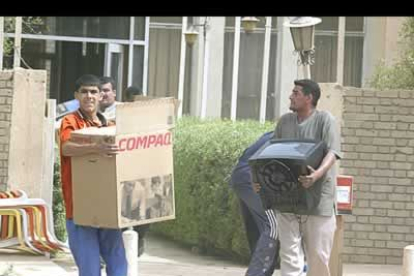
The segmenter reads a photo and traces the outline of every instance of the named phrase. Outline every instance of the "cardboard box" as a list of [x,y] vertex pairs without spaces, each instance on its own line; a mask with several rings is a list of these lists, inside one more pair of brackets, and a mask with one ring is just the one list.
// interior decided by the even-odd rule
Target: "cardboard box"
[[175,219],[173,163],[173,142],[172,131],[175,121],[175,108],[177,101],[171,98],[165,98],[117,104],[116,115],[116,126],[101,128],[88,128],[72,131],[71,140],[81,143],[117,143],[121,151],[117,156],[109,157],[93,154],[77,157],[72,157],[72,167],[74,220],[76,224],[98,227],[115,228],[121,228],[166,220]]

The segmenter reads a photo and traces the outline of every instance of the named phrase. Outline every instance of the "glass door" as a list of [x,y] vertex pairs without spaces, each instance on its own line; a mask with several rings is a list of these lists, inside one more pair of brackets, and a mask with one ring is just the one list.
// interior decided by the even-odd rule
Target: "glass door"
[[123,68],[124,60],[124,50],[122,45],[118,44],[108,43],[106,46],[105,56],[104,75],[107,76],[113,77],[116,83],[116,87],[117,93],[116,95],[117,101],[121,101],[122,91]]

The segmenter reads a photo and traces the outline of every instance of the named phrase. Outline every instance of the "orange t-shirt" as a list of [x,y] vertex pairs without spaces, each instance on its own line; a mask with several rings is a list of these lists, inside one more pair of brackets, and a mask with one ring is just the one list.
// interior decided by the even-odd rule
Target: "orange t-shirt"
[[[107,126],[107,123],[105,119],[102,115],[98,113],[98,117],[103,125],[101,125],[85,118],[79,110],[75,112],[65,116],[62,120],[60,131],[60,145],[62,145],[71,138],[71,132],[78,129],[95,126],[97,127],[102,126]],[[66,210],[66,219],[73,219],[73,211],[72,188],[71,157],[67,156],[63,156],[62,151],[62,146],[60,146],[61,177],[62,189]]]

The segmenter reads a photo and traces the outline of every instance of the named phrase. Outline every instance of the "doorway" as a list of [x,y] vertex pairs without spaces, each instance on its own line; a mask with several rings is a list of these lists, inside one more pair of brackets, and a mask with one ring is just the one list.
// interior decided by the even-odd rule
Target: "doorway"
[[[109,43],[105,45],[105,51],[104,74],[106,76],[110,76],[115,79],[116,87],[115,89],[119,92],[122,92],[123,71],[124,59],[124,46],[118,44]],[[121,102],[122,93],[116,93],[116,100]]]

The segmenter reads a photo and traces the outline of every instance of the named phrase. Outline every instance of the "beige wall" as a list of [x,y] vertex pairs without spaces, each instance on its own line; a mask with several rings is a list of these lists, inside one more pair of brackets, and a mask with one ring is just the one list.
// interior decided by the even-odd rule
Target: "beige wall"
[[386,17],[386,38],[384,39],[385,49],[385,62],[388,66],[394,64],[396,60],[400,57],[402,48],[399,46],[400,36],[400,32],[403,22],[404,24],[405,17]]
[[[22,189],[31,197],[41,198],[45,199],[47,203],[51,204],[52,196],[53,156],[50,152],[53,148],[47,150],[47,147],[53,144],[53,119],[51,122],[45,117],[47,112],[46,105],[46,70],[29,70],[18,68],[14,70],[0,71],[0,185],[0,190],[13,189]],[[49,107],[49,113],[54,113],[55,105]],[[49,131],[45,131],[49,126]],[[46,158],[52,162],[47,162]]]
[[363,51],[363,73],[362,80],[363,86],[366,86],[368,79],[372,76],[375,71],[375,68],[382,59],[387,66],[392,65],[398,58],[400,56],[401,50],[398,43],[399,39],[399,33],[402,25],[406,17],[366,17],[365,26],[364,53]]
[[332,113],[335,117],[339,127],[342,123],[343,105],[343,88],[341,85],[334,83],[320,83],[321,93],[321,97],[318,103],[317,109],[326,110]]

